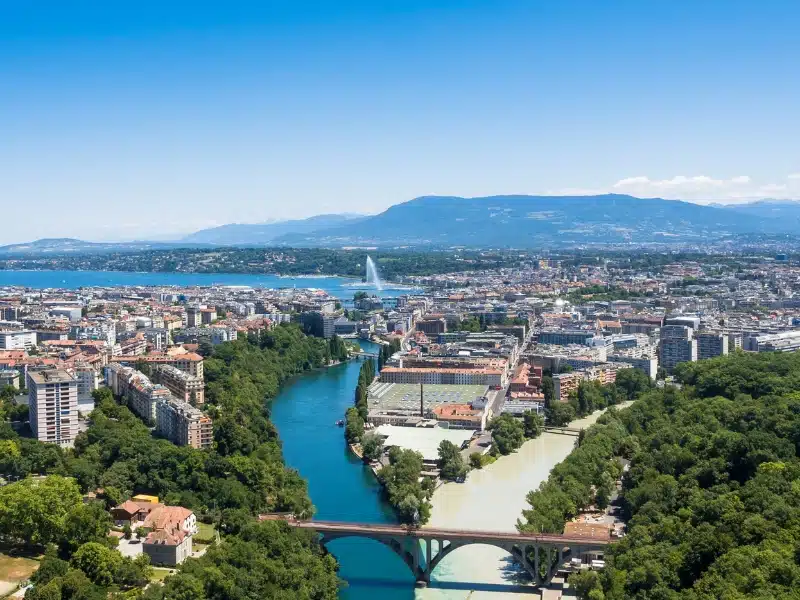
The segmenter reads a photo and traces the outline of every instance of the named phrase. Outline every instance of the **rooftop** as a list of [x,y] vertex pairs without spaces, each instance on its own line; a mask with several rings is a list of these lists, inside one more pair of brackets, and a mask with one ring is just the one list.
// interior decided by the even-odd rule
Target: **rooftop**
[[66,371],[61,369],[48,369],[40,371],[29,371],[28,375],[33,382],[38,385],[45,385],[51,383],[68,383],[77,381],[72,375]]

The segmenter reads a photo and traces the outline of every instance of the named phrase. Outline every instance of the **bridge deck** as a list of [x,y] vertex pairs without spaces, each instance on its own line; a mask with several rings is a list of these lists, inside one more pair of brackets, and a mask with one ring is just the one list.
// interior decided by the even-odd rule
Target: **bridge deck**
[[322,533],[334,533],[360,535],[364,536],[375,535],[405,536],[423,539],[432,538],[453,541],[468,541],[474,543],[484,540],[494,542],[511,542],[519,544],[526,544],[603,545],[608,545],[613,541],[608,538],[597,538],[589,536],[581,536],[557,534],[549,534],[531,535],[512,532],[483,531],[473,530],[456,530],[433,528],[414,528],[395,525],[387,525],[322,521],[306,521],[290,519],[284,519],[293,527],[312,530]]

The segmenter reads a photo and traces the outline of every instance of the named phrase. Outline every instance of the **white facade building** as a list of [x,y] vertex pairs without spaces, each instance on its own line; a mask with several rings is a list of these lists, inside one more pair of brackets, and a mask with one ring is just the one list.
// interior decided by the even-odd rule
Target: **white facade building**
[[30,428],[39,441],[58,444],[62,446],[72,446],[78,431],[78,387],[77,380],[65,370],[51,370],[29,371],[27,382],[29,394]]

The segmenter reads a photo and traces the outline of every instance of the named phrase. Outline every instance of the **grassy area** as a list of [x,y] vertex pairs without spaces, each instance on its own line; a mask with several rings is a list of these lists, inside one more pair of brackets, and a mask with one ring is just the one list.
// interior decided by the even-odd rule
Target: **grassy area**
[[22,581],[30,577],[39,568],[39,561],[33,558],[0,553],[0,580],[17,582]]
[[154,567],[152,570],[152,574],[150,578],[151,582],[160,582],[164,580],[168,576],[169,576],[174,569]]
[[215,526],[213,524],[209,524],[198,522],[197,524],[198,528],[198,532],[196,535],[201,538],[208,539],[214,539],[216,534]]

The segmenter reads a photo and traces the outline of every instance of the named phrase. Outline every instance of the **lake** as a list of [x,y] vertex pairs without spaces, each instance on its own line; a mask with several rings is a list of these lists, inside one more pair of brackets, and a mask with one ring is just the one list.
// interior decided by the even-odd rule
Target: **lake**
[[395,297],[413,291],[406,288],[397,288],[390,285],[379,292],[362,284],[360,280],[341,277],[283,277],[275,275],[256,274],[220,273],[209,274],[201,273],[160,273],[100,271],[26,271],[0,270],[0,286],[21,286],[33,288],[55,288],[76,289],[84,287],[139,286],[177,286],[181,287],[223,285],[237,285],[266,288],[314,288],[323,290],[335,297],[343,299],[351,298],[356,291],[361,290],[369,291],[383,297]]

